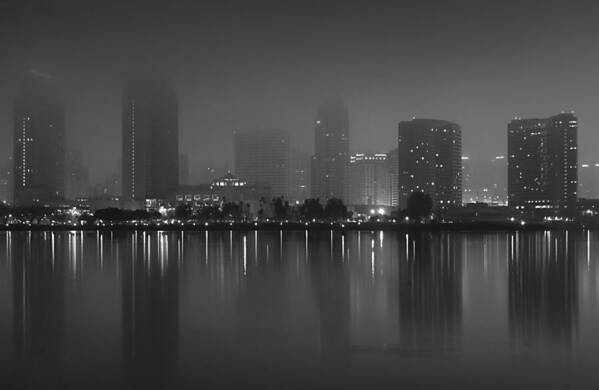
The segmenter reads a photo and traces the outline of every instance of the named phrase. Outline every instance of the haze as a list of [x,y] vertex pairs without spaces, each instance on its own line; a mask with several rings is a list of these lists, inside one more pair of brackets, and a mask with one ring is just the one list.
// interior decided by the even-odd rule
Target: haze
[[167,73],[176,83],[179,97],[180,151],[189,155],[192,181],[205,166],[232,163],[232,131],[255,128],[281,128],[290,132],[292,144],[313,153],[314,123],[317,105],[329,97],[343,97],[350,109],[350,143],[352,151],[387,151],[396,146],[397,123],[415,116],[440,118],[457,122],[463,127],[463,154],[477,158],[506,153],[506,124],[513,116],[542,117],[573,109],[579,118],[580,161],[593,159],[599,136],[595,130],[599,124],[599,50],[599,4],[594,2],[534,1],[435,1],[383,2],[349,1],[180,1],[176,2],[112,1],[24,1],[0,3],[0,157],[4,162],[10,154],[12,139],[12,106],[18,73],[29,68],[52,75],[63,88],[67,104],[67,134],[69,146],[83,150],[93,184],[119,170],[121,127],[121,85],[124,73],[134,64],[148,64]]

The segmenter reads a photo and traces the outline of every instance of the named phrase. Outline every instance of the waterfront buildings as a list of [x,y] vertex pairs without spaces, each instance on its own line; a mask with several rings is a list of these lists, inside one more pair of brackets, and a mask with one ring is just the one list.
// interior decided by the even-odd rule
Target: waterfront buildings
[[387,153],[355,153],[350,156],[350,166],[349,170],[350,188],[348,200],[348,204],[352,205],[383,206],[391,206],[391,184],[392,178],[388,166]]
[[398,150],[399,149],[395,148],[387,153],[387,169],[390,175],[391,184],[390,195],[390,205],[393,207],[397,207],[399,203],[399,157]]
[[541,119],[523,119],[517,118],[508,123],[508,192],[510,208],[520,213],[538,216],[557,215],[567,215],[575,213],[578,182],[577,155],[577,139],[578,121],[576,116],[571,113],[564,113],[547,118]]
[[122,105],[122,169],[123,199],[128,200],[144,200],[148,198],[165,198],[178,188],[179,156],[178,105],[176,93],[170,82],[152,75],[143,74],[135,76],[128,80],[123,92]]
[[235,174],[250,183],[269,186],[273,196],[280,196],[287,197],[288,193],[289,173],[289,137],[287,133],[278,129],[260,129],[234,133]]
[[412,119],[414,120],[400,122],[398,128],[398,164],[399,206],[405,209],[409,195],[418,191],[428,194],[432,197],[435,207],[442,208],[448,208],[461,205],[462,195],[461,127],[454,123],[442,120],[430,119]]
[[13,115],[14,125],[13,151],[14,161],[13,177],[14,183],[14,204],[19,205],[44,204],[53,204],[59,201],[64,197],[65,185],[65,104],[59,95],[54,81],[51,77],[35,72],[29,72],[24,79],[21,90],[15,102]]

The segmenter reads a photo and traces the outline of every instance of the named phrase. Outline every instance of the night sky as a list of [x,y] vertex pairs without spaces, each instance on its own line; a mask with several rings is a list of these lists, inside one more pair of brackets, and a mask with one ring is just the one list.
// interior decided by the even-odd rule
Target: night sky
[[12,139],[12,102],[19,72],[30,68],[52,75],[63,87],[67,103],[67,136],[70,146],[84,150],[92,184],[117,171],[121,150],[121,84],[126,70],[133,64],[146,63],[169,74],[178,88],[180,119],[180,152],[189,154],[193,179],[205,165],[232,162],[232,132],[236,129],[281,128],[290,132],[292,143],[312,154],[313,126],[317,105],[327,98],[342,97],[350,109],[350,143],[352,151],[387,151],[396,145],[397,122],[414,117],[431,117],[455,121],[463,127],[463,155],[489,157],[506,152],[506,124],[513,116],[542,117],[574,109],[580,120],[579,138],[580,160],[599,160],[595,153],[599,137],[599,2],[553,1],[330,1],[127,1],[32,1],[0,2],[0,159],[9,157]]

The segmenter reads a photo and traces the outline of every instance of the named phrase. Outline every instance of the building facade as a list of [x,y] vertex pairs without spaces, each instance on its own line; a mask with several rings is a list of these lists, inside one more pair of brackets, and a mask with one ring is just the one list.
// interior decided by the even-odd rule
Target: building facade
[[188,185],[184,185],[180,186],[176,193],[168,199],[175,205],[186,205],[196,209],[206,206],[217,205],[226,202],[231,202],[256,203],[263,199],[270,202],[271,195],[269,186],[263,185],[254,185],[230,173],[225,174],[225,175],[214,180],[210,184]]
[[311,167],[311,197],[320,198],[322,203],[331,198],[338,198],[346,202],[348,196],[349,180],[349,122],[347,106],[341,101],[330,101],[319,107],[315,122],[315,153],[312,158]]
[[422,192],[428,194],[432,197],[435,208],[448,208],[461,205],[462,193],[461,129],[459,125],[444,120],[424,119],[412,119],[414,120],[400,122],[398,128],[398,162],[399,206],[405,209],[409,195],[414,192]]
[[363,153],[358,153],[350,155],[350,169],[349,167],[350,186],[348,204],[353,205],[384,206],[391,206],[392,193],[391,195],[392,178],[391,173],[388,168],[388,157],[386,153],[367,154]]
[[578,181],[577,156],[577,137],[578,121],[575,115],[570,113],[564,113],[543,119],[514,119],[508,125],[508,200],[510,208],[518,212],[537,216],[556,215],[566,215],[575,213]]
[[179,166],[178,102],[175,90],[169,82],[152,76],[143,75],[129,79],[123,91],[122,108],[122,156],[122,169],[123,199],[128,200],[143,200],[147,198],[164,198],[176,191],[178,186]]
[[21,91],[14,104],[14,131],[13,146],[14,166],[12,178],[14,182],[14,201],[15,205],[53,204],[63,199],[65,188],[65,104],[59,95],[52,79],[48,76],[31,72],[25,78]]
[[391,178],[390,199],[390,206],[395,207],[399,206],[399,158],[398,149],[396,148],[387,153],[387,168]]
[[235,174],[252,184],[266,185],[270,187],[273,196],[288,197],[289,169],[289,137],[287,133],[278,129],[260,129],[234,133],[234,140]]

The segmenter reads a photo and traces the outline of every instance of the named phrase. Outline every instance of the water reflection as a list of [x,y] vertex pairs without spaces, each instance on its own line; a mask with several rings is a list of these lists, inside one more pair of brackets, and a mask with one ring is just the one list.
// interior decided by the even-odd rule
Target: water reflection
[[28,233],[12,235],[11,249],[13,304],[13,312],[15,383],[22,383],[31,388],[41,388],[49,384],[58,387],[62,384],[62,371],[64,367],[64,343],[66,335],[65,312],[65,288],[66,262],[60,261],[54,264],[52,254],[54,240],[49,241],[45,235]]
[[[487,234],[459,233],[415,234],[372,232],[251,232],[214,232],[88,233],[6,233],[0,241],[0,371],[2,388],[235,388],[239,387],[352,388],[373,387],[372,378],[379,378],[377,385],[401,383],[422,388],[466,387],[475,382],[486,388],[518,385],[525,377],[527,387],[558,388],[593,383],[599,376],[592,368],[599,345],[599,269],[596,253],[599,235],[593,232],[497,233]],[[513,364],[515,356],[530,356]],[[501,386],[493,379],[501,376]]]
[[[133,236],[122,248],[121,258],[130,257],[128,261],[121,262],[122,304],[122,324],[123,350],[126,374],[135,388],[139,388],[156,386],[162,387],[174,381],[177,363],[178,333],[179,316],[178,307],[178,268],[176,247],[168,245],[169,239],[173,240],[174,233],[167,234],[160,232],[156,234],[141,233],[141,238]],[[130,256],[123,252],[131,252]]]
[[462,298],[461,240],[446,234],[435,235],[427,234],[420,234],[408,238],[407,258],[400,262],[399,271],[399,294],[400,348],[406,352],[445,352],[454,350],[460,346],[460,337]]
[[509,316],[510,334],[516,345],[528,345],[546,342],[569,345],[576,333],[578,306],[578,292],[576,250],[579,233],[557,232],[547,232],[525,235],[518,233],[512,234],[509,264]]

